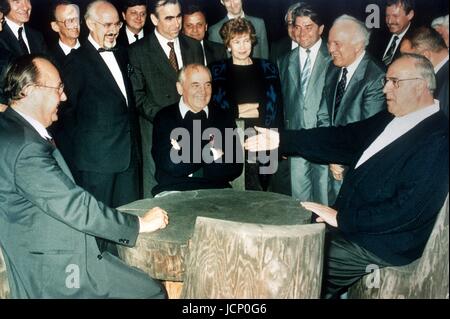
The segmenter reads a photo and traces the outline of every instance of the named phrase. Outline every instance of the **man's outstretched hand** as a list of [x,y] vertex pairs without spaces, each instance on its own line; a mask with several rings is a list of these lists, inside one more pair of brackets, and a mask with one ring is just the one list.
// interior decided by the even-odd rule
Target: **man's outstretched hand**
[[158,207],[154,207],[148,211],[141,217],[139,217],[139,221],[140,225],[139,233],[143,233],[152,232],[166,227],[168,223],[168,216],[167,212],[162,209]]
[[273,150],[279,147],[280,141],[280,137],[278,132],[272,130],[259,127],[254,127],[258,134],[254,136],[250,137],[245,141],[244,146],[246,150],[253,152]]
[[324,222],[334,227],[338,227],[337,222],[337,214],[338,212],[334,209],[330,207],[321,204],[310,202],[301,202],[301,205],[306,209],[311,211],[317,215],[320,216],[315,220],[318,222]]

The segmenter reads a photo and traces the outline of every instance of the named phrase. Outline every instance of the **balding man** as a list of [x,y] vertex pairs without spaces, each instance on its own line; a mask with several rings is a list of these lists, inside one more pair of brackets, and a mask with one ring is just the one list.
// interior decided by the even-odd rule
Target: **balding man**
[[117,11],[113,5],[106,1],[94,1],[88,7],[85,16],[86,23],[90,33],[87,40],[72,56],[63,71],[68,99],[68,109],[65,113],[65,127],[71,139],[62,143],[71,143],[73,155],[71,168],[78,183],[101,201],[112,207],[117,207],[136,200],[140,198],[139,171],[140,153],[138,147],[138,126],[136,118],[134,99],[128,76],[132,69],[128,65],[128,58],[126,50],[116,46],[116,40],[122,24]]
[[3,155],[0,164],[0,241],[8,272],[12,298],[165,298],[165,293],[160,284],[138,269],[129,267],[119,259],[98,249],[95,238],[102,238],[122,245],[133,246],[139,233],[150,232],[166,227],[168,220],[167,213],[159,208],[153,208],[142,217],[125,214],[106,206],[97,200],[88,192],[76,185],[66,163],[53,143],[47,129],[58,117],[57,113],[60,102],[65,100],[64,86],[55,66],[43,57],[32,55],[25,55],[14,62],[7,75],[5,91],[8,98],[9,107],[0,117],[0,147]]
[[327,223],[333,231],[327,233],[323,297],[330,298],[335,297],[365,274],[378,267],[406,265],[421,257],[423,250],[430,235],[439,211],[449,190],[449,135],[448,120],[433,97],[435,79],[433,67],[427,59],[419,55],[405,54],[390,65],[386,76],[383,80],[388,109],[366,120],[339,127],[284,132],[280,134],[260,128],[261,135],[247,139],[246,148],[253,151],[279,148],[280,154],[297,155],[317,161],[345,163],[350,167],[336,202],[332,207],[310,202],[301,203],[304,207],[318,215],[317,221]]
[[449,115],[449,53],[444,41],[438,32],[431,28],[425,27],[421,27],[406,36],[402,41],[400,49],[402,53],[415,53],[425,56],[433,65],[436,76],[436,88],[434,92],[435,98],[439,100],[441,108],[448,117]]
[[78,49],[80,45],[78,38],[80,34],[80,11],[78,5],[66,0],[59,0],[53,5],[52,10],[51,29],[58,34],[58,43],[50,48],[50,53],[57,66],[61,68],[64,64],[68,55],[74,50]]
[[[333,62],[327,70],[320,108],[318,112],[318,121],[317,126],[340,126],[365,119],[385,109],[385,99],[383,95],[381,80],[384,76],[384,68],[365,51],[369,41],[369,34],[364,24],[353,17],[344,15],[335,20],[329,33],[328,44],[328,49]],[[343,167],[335,165],[330,165],[331,170],[329,186],[329,204],[334,201],[341,185],[345,172]]]

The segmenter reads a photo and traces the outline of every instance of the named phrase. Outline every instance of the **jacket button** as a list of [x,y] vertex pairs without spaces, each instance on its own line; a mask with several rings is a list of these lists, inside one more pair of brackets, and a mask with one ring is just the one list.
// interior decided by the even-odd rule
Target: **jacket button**
[[97,257],[99,261],[100,260],[103,258],[101,254],[100,253]]

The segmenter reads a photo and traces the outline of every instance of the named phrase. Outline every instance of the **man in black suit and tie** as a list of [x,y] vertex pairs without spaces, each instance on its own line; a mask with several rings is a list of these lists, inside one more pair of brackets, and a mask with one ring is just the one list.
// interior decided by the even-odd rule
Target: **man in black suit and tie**
[[136,200],[140,198],[139,175],[140,154],[138,146],[138,126],[136,118],[134,100],[128,75],[132,71],[128,64],[127,50],[116,46],[117,35],[122,24],[117,11],[111,3],[99,0],[91,3],[88,7],[85,16],[87,26],[90,32],[87,41],[76,51],[72,53],[72,57],[63,70],[64,80],[68,97],[67,110],[63,113],[66,118],[64,123],[70,139],[62,142],[71,143],[73,151],[72,168],[77,183],[107,205],[114,208]]
[[247,139],[246,148],[252,151],[262,151],[279,147],[279,153],[289,155],[300,155],[313,161],[342,163],[350,166],[336,202],[330,207],[318,203],[304,202],[302,206],[318,215],[317,221],[327,223],[330,227],[325,248],[324,288],[321,296],[328,298],[336,297],[360,278],[378,267],[406,265],[421,257],[440,209],[449,190],[449,121],[433,98],[435,79],[433,67],[425,57],[414,54],[405,54],[392,63],[383,82],[389,111],[382,111],[369,119],[344,126],[285,132],[279,134],[273,131],[258,129],[263,134]]
[[440,102],[440,107],[447,116],[449,116],[449,52],[444,40],[438,32],[431,28],[427,27],[420,27],[405,37],[402,42],[400,49],[402,53],[415,53],[425,56],[433,65],[436,76],[436,88],[434,92],[434,97]]
[[3,154],[0,164],[0,245],[5,258],[12,298],[165,298],[165,293],[160,284],[138,269],[130,267],[119,259],[98,249],[95,238],[102,238],[122,245],[133,246],[136,242],[138,234],[165,228],[168,222],[168,214],[157,206],[140,217],[122,213],[99,202],[88,192],[76,185],[63,157],[55,146],[46,128],[58,119],[57,112],[59,103],[65,100],[64,86],[55,66],[41,56],[25,55],[16,60],[7,75],[5,91],[8,98],[9,107],[0,117],[0,148]]
[[26,25],[30,18],[32,8],[30,0],[0,0],[0,7],[5,8],[5,20],[4,29],[0,34],[0,48],[3,48],[8,51],[14,56],[19,56],[32,53],[47,53],[47,48],[42,34]]
[[147,19],[147,0],[127,0],[123,1],[122,8],[122,17],[124,21],[124,27],[120,30],[119,35],[117,39],[118,44],[127,47],[133,43],[143,38],[147,34],[147,30],[144,29]]
[[206,17],[203,11],[198,6],[194,5],[189,5],[183,12],[183,32],[185,35],[197,40],[201,43],[204,54],[204,65],[209,65],[210,63],[219,61],[227,59],[227,56],[224,44],[215,43],[204,38],[208,29],[208,25],[206,21]]
[[54,32],[58,33],[59,37],[58,41],[54,46],[50,48],[50,54],[58,68],[61,69],[70,53],[80,47],[80,43],[78,39],[80,32],[80,11],[78,5],[66,0],[58,0],[52,8],[52,16],[51,27]]
[[156,185],[154,164],[151,154],[153,123],[154,118],[157,112],[164,107],[178,102],[179,96],[176,89],[177,75],[178,70],[185,65],[193,63],[203,63],[203,57],[202,48],[199,42],[180,33],[182,22],[181,6],[178,0],[153,0],[150,7],[151,19],[155,27],[154,32],[145,37],[142,41],[135,43],[129,48],[130,62],[134,68],[131,77],[137,107],[140,114],[141,133],[142,137],[144,197],[150,197],[152,188]]
[[[236,128],[234,119],[217,107],[208,106],[211,96],[211,75],[209,69],[199,64],[191,64],[186,66],[180,71],[177,89],[181,97],[180,102],[167,107],[158,112],[154,121],[153,143],[152,152],[156,166],[156,178],[159,184],[152,190],[154,196],[166,191],[178,191],[219,188],[230,188],[230,182],[241,174],[243,166],[243,157],[238,162],[238,155],[236,151],[242,149],[237,134],[232,138],[234,142],[230,143],[225,134],[233,134],[232,130]],[[226,132],[227,127],[230,131]]]
[[412,28],[411,23],[414,17],[415,13],[414,9],[415,5],[414,0],[387,0],[385,12],[386,15],[385,20],[388,30],[379,30],[378,32],[374,32],[370,40],[370,46],[368,50],[376,59],[383,62],[387,66],[400,55],[400,44],[403,38]]
[[[6,50],[0,47],[0,112],[4,111],[6,107],[6,99],[3,94],[3,81],[7,66],[12,57],[10,53]],[[2,32],[4,17],[3,11],[5,10],[4,8],[0,6],[0,33]]]

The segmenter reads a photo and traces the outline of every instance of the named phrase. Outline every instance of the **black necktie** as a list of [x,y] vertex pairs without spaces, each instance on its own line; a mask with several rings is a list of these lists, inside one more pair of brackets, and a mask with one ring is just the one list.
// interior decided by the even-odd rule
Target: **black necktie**
[[344,95],[346,86],[347,80],[346,76],[348,71],[346,70],[348,69],[344,68],[342,70],[342,75],[341,79],[338,84],[336,93],[334,111],[333,118],[335,118],[343,96]]
[[391,44],[391,45],[382,60],[385,65],[390,65],[393,59],[397,43],[397,42],[399,39],[399,37],[395,35]]
[[98,51],[99,53],[106,52],[114,52],[118,50],[117,46],[116,46],[112,48],[99,48]]
[[49,137],[46,137],[46,140],[49,142],[56,148],[56,144],[53,138]]
[[134,34],[135,41],[138,41],[139,39],[139,35],[138,34]]
[[21,50],[22,55],[28,54],[30,53],[28,48],[23,38],[22,31],[23,33],[23,27],[20,27],[18,30],[18,40]]
[[177,73],[179,69],[179,68],[176,55],[174,48],[174,42],[168,42],[167,44],[170,48],[169,57],[169,61],[171,65]]
[[188,111],[185,116],[185,120],[206,120],[207,118],[206,112],[203,109],[202,111],[195,113],[191,111]]

